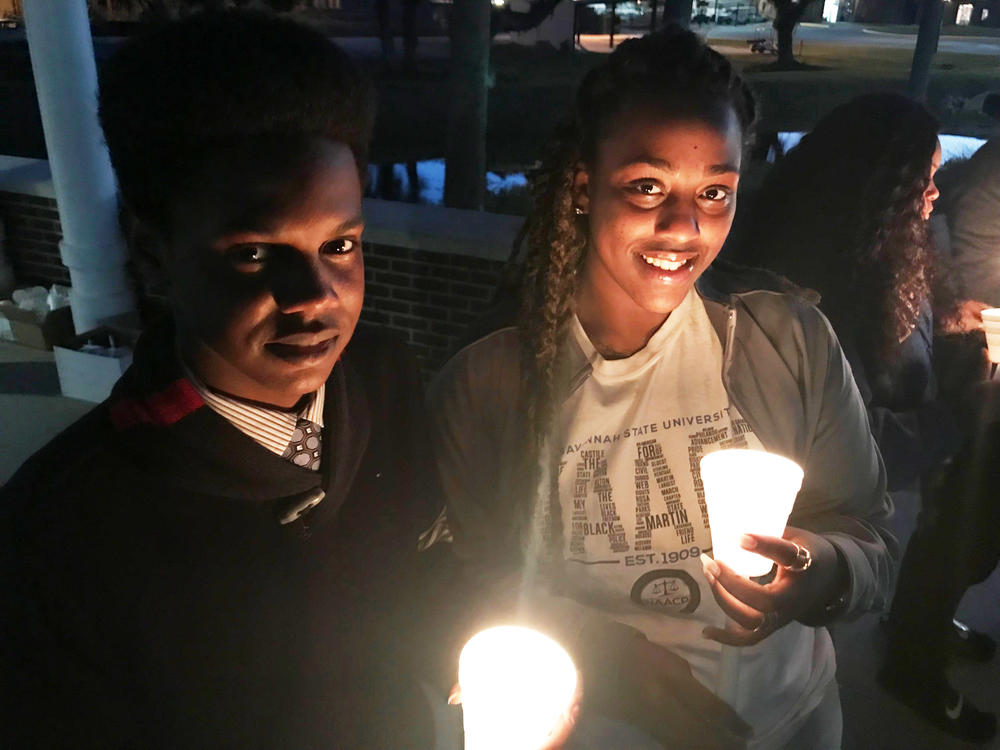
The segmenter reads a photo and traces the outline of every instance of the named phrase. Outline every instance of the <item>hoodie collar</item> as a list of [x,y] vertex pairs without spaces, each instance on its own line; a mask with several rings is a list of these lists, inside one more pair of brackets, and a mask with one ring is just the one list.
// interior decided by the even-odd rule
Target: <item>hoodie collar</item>
[[[744,266],[726,260],[716,259],[695,282],[695,290],[703,300],[716,303],[723,307],[705,306],[711,321],[725,348],[727,344],[725,310],[729,309],[741,295],[759,291],[777,292],[791,295],[807,303],[818,304],[820,299],[819,294],[811,289],[798,286],[786,278],[769,270]],[[564,394],[563,398],[568,398],[590,375],[592,368],[586,355],[570,334],[562,337],[560,352],[555,364],[557,392]]]
[[788,294],[805,302],[817,305],[820,300],[820,295],[812,289],[801,287],[785,277],[766,269],[744,266],[726,260],[716,259],[695,282],[695,289],[703,299],[730,305],[733,296],[756,291],[767,291]]

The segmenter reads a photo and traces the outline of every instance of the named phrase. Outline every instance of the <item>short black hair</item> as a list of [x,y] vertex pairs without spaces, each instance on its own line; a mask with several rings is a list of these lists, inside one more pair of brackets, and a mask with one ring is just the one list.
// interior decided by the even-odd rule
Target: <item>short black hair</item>
[[374,116],[374,94],[369,82],[340,48],[317,32],[286,19],[260,13],[238,11],[200,14],[161,26],[126,41],[102,67],[100,78],[99,115],[125,209],[156,230],[167,231],[172,203],[199,166],[214,150],[247,147],[271,141],[294,142],[319,137],[350,147],[362,178],[367,170],[367,154]]

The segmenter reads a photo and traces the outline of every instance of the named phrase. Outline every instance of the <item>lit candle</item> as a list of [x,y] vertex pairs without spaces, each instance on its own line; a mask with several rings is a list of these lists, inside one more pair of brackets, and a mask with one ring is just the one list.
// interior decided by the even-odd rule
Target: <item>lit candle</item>
[[[701,459],[700,468],[711,530],[713,558],[723,562],[737,573],[749,577],[767,574],[775,562],[741,547],[740,540],[745,533],[781,538],[803,478],[803,471],[796,463],[784,457],[762,451],[743,449],[727,449],[708,454]],[[722,644],[720,655],[717,695],[736,709],[739,697],[740,648]]]
[[708,454],[701,459],[701,474],[711,530],[713,557],[729,566],[736,572],[747,577],[764,575],[772,568],[773,561],[741,547],[740,538],[747,533],[781,538],[803,478],[803,471],[795,462],[775,454],[754,450],[729,449]]
[[576,690],[577,672],[571,659],[564,649],[548,637],[530,629],[514,626],[499,626],[477,633],[463,648],[459,661],[459,682],[461,693],[466,750],[535,750],[544,744],[562,715],[569,709]]

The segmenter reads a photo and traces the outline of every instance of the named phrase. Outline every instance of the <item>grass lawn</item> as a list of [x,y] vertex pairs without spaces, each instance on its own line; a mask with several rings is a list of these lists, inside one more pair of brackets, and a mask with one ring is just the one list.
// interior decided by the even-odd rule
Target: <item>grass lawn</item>
[[[909,75],[913,51],[906,49],[829,45],[813,42],[804,45],[800,61],[817,69],[797,71],[770,71],[760,59],[745,52],[745,44],[719,42],[712,44],[742,66],[761,100],[762,128],[776,130],[805,130],[836,105],[862,93],[887,90],[904,92]],[[943,131],[971,135],[988,135],[996,130],[996,123],[980,113],[951,112],[943,105],[948,97],[969,97],[987,90],[1000,89],[1000,57],[940,52],[934,58],[927,99],[929,105],[941,119]]]

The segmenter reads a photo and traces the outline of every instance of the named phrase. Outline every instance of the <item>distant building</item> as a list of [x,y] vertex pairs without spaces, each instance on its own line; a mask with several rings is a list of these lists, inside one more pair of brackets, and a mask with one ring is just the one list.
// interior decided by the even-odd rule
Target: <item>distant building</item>
[[[918,22],[921,4],[919,0],[857,0],[857,8],[855,19],[860,22],[877,23],[914,24]],[[945,0],[943,25],[967,25],[1000,26],[1000,0]]]
[[1000,0],[979,0],[975,2],[966,2],[962,0],[949,0],[945,5],[944,24],[971,25],[976,25],[996,27],[1000,25]]

